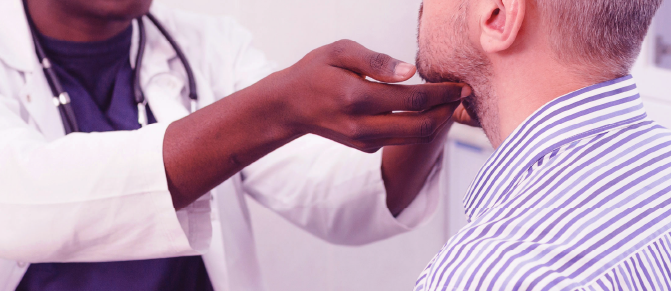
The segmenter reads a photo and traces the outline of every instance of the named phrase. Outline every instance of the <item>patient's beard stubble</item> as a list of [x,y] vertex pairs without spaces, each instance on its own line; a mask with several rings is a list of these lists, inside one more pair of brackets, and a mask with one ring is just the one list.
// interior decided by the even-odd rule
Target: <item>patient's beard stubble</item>
[[471,116],[477,118],[489,140],[496,146],[501,143],[496,93],[491,85],[492,72],[490,60],[474,46],[467,38],[468,30],[466,23],[466,5],[460,7],[460,11],[442,27],[436,27],[427,35],[419,34],[419,50],[417,56],[416,63],[420,76],[429,83],[450,82],[462,82],[470,85],[474,93],[464,101],[464,105]]

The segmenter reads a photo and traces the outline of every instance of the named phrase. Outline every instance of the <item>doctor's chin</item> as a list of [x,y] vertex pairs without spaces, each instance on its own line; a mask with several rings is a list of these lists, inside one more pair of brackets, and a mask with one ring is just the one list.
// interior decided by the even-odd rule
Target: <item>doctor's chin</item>
[[0,291],[285,291],[336,290],[434,291],[525,290],[671,290],[671,93],[671,2],[659,0],[421,0],[259,1],[169,0],[0,0],[0,143],[0,272]]

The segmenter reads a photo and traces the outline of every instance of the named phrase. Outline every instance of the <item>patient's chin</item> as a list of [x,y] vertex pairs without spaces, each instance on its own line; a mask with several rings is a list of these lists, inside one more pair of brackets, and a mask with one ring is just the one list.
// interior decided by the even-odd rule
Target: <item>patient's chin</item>
[[428,83],[440,83],[447,82],[460,83],[464,83],[463,79],[461,78],[454,72],[440,70],[441,66],[434,65],[438,62],[432,62],[428,59],[423,56],[421,52],[419,52],[416,60],[416,64],[419,76]]
[[424,80],[429,83],[442,83],[446,82],[459,83],[464,83],[463,80],[459,78],[455,75],[450,73],[446,73],[430,72],[431,73],[424,74],[420,73],[420,77]]
[[432,66],[432,62],[426,58],[424,54],[421,49],[417,52],[416,62],[417,72],[421,79],[422,79],[428,83],[439,83],[443,82],[442,78],[440,73],[435,70],[438,67]]
[[417,60],[417,65],[418,73],[421,78],[428,83],[442,83],[447,82],[460,83],[464,81],[455,74],[451,72],[444,72],[433,70],[437,67],[432,67],[428,65],[421,60]]
[[[461,83],[466,83],[462,78],[458,77],[456,73],[450,72],[443,72],[434,70],[435,66],[431,66],[425,62],[426,61],[418,56],[417,63],[418,73],[421,78],[428,83],[442,83],[446,82]],[[478,114],[477,97],[473,94],[463,100],[462,99],[462,103],[471,118],[479,124],[481,124],[480,120],[480,116]],[[474,86],[469,84],[467,85]]]

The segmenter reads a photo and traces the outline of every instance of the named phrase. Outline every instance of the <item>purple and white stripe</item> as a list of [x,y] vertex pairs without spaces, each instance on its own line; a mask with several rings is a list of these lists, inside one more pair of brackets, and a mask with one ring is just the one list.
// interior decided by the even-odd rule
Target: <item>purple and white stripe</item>
[[671,290],[671,132],[648,119],[632,77],[628,76],[579,90],[556,99],[537,111],[518,127],[490,158],[476,177],[464,199],[464,205],[471,222],[448,242],[419,277],[415,291],[432,290]]

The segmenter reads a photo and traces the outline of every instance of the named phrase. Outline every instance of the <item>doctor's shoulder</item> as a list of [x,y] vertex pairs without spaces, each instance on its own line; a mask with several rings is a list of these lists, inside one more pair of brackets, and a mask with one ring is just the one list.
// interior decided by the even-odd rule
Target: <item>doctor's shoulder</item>
[[276,68],[275,63],[267,60],[263,52],[253,47],[253,35],[234,18],[230,16],[217,16],[201,14],[167,7],[161,4],[156,4],[151,8],[152,13],[163,22],[166,27],[173,35],[182,48],[194,68],[202,73],[209,82],[217,98],[221,98],[252,84],[274,72]]
[[251,32],[245,28],[233,17],[224,15],[209,15],[182,10],[168,7],[162,4],[158,3],[152,6],[151,11],[158,19],[162,21],[168,30],[175,35],[187,48],[191,46],[195,49],[200,51],[209,49],[226,50],[250,42],[252,38]]

